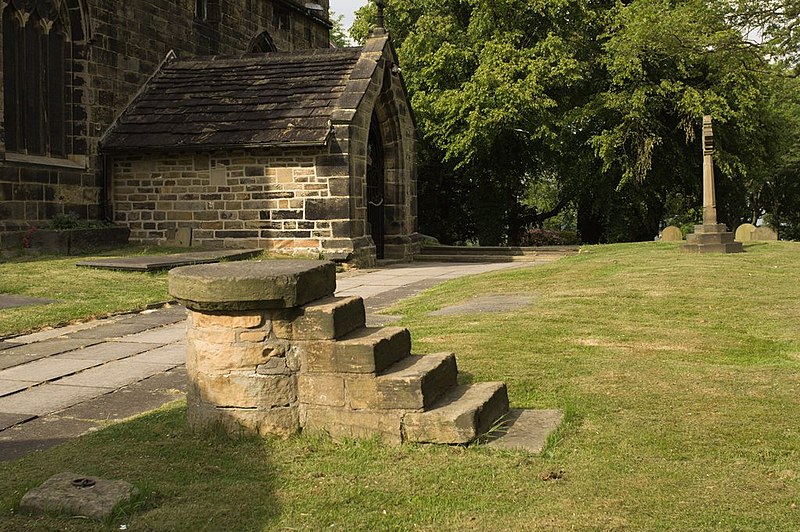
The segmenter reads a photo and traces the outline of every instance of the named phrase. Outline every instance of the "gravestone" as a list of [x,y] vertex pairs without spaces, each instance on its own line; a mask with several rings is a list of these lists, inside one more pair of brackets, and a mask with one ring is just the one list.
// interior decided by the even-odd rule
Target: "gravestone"
[[752,240],[757,241],[778,241],[778,233],[771,228],[765,226],[761,226],[756,228],[752,235]]
[[736,229],[735,236],[735,241],[740,242],[748,242],[753,240],[753,234],[757,228],[752,224],[746,223],[741,225]]
[[662,230],[661,235],[661,241],[679,241],[683,240],[682,232],[679,227],[673,226],[667,226]]

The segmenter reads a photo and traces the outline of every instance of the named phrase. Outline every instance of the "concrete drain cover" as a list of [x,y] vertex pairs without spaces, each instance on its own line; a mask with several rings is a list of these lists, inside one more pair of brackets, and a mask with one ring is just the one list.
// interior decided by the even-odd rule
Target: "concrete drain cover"
[[118,504],[128,501],[139,492],[132,484],[119,480],[107,480],[95,477],[89,477],[67,472],[55,475],[38,487],[31,490],[24,495],[20,503],[20,511],[33,515],[41,515],[47,513],[53,513],[70,516],[83,516],[99,520],[107,519]]
[[532,303],[535,298],[535,294],[505,294],[499,295],[479,296],[465,302],[428,313],[429,316],[455,315],[477,313],[487,313],[504,312],[513,310],[524,307]]

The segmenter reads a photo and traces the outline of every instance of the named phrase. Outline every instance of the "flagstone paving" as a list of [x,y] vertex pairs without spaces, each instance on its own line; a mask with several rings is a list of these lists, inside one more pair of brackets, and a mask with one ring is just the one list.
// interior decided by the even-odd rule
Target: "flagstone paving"
[[[0,461],[12,460],[38,450],[43,450],[100,427],[104,424],[144,412],[181,397],[185,391],[184,346],[185,310],[176,304],[160,308],[0,340]],[[370,270],[351,271],[338,275],[336,296],[362,296],[366,303],[368,325],[382,325],[396,319],[376,312],[399,300],[456,277],[512,268],[531,267],[532,263],[465,264],[450,263],[411,263]]]

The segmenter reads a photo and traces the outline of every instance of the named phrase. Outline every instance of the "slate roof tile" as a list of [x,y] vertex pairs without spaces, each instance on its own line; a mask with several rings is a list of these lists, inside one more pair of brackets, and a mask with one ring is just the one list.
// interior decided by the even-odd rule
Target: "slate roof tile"
[[285,53],[251,54],[232,57],[213,57],[169,62],[162,67],[112,126],[101,141],[103,150],[113,152],[147,150],[159,151],[166,148],[209,149],[228,147],[277,147],[324,144],[330,132],[331,117],[361,54],[360,48],[310,50]]

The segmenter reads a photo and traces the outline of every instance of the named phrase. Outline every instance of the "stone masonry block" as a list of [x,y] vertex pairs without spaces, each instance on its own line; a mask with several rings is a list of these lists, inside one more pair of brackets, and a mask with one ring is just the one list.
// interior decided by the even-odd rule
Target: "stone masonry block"
[[190,329],[186,335],[187,349],[186,367],[189,373],[196,371],[210,374],[241,370],[254,370],[257,366],[265,363],[267,359],[273,356],[273,351],[269,347],[259,343],[223,344],[211,343],[199,340],[194,337],[195,331]]
[[255,311],[245,312],[238,312],[234,314],[218,312],[212,312],[190,311],[189,314],[193,327],[206,328],[212,327],[217,328],[254,328],[259,327],[265,322],[264,317],[262,312]]
[[196,429],[212,429],[219,426],[223,427],[229,434],[236,435],[243,433],[269,436],[288,437],[300,431],[299,412],[296,406],[272,408],[242,409],[232,408],[219,408],[206,404],[194,402],[188,402],[187,409],[187,416],[190,426]]
[[262,342],[266,340],[269,331],[260,330],[262,331],[245,331],[239,332],[238,339],[241,342]]
[[305,202],[305,211],[307,220],[321,220],[348,219],[350,216],[350,206],[348,198],[345,197],[341,198],[308,198]]
[[187,332],[187,338],[201,342],[214,345],[225,345],[234,343],[236,340],[237,331],[232,328],[197,328],[191,327]]
[[169,290],[171,295],[193,310],[233,310],[278,309],[296,307],[332,295],[335,290],[335,267],[333,263],[308,260],[274,260],[259,262],[237,262],[179,267],[169,271]]
[[193,395],[202,402],[223,408],[269,408],[287,406],[297,401],[296,384],[295,376],[277,375],[259,375],[254,370],[250,372],[233,372],[226,374],[213,374],[195,373],[189,375],[190,385],[196,387],[196,391]]
[[[139,493],[138,489],[128,482],[120,480],[109,480],[68,472],[64,472],[51,477],[40,486],[26,493],[20,502],[20,512],[34,515],[59,514],[67,516],[78,516],[99,520],[105,520],[111,516],[115,507],[121,503],[126,502]],[[89,479],[94,483],[90,487],[84,488],[74,486],[73,481],[80,478]]]
[[349,297],[345,298],[329,298],[315,302],[304,307],[304,313],[293,322],[292,338],[298,340],[337,339],[365,325],[366,316],[362,297]]
[[302,405],[301,421],[304,432],[315,434],[327,434],[334,439],[353,438],[371,438],[376,436],[386,443],[398,445],[402,442],[401,433],[401,422],[404,411],[398,410],[374,411],[364,410],[351,410],[347,408],[310,405]]
[[392,366],[376,378],[349,377],[346,382],[348,405],[355,409],[396,409],[419,410],[430,406],[450,388],[457,384],[457,372],[455,355],[451,353],[441,353],[437,354],[407,357]]
[[309,372],[336,373],[377,373],[410,354],[410,334],[407,329],[396,327],[385,327],[381,328],[362,328],[339,340],[301,341],[296,344],[301,353],[305,370]]
[[268,359],[264,364],[257,366],[256,373],[263,375],[286,375],[291,374],[291,370],[289,368],[285,357],[273,357]]
[[508,412],[509,403],[505,384],[501,382],[482,382],[471,385],[453,387],[428,411],[416,413],[410,412],[404,416],[403,423],[404,436],[407,441],[456,444],[467,443],[486,433],[494,423]]
[[345,406],[344,378],[340,375],[335,375],[303,374],[298,376],[298,400],[302,403],[326,406]]

